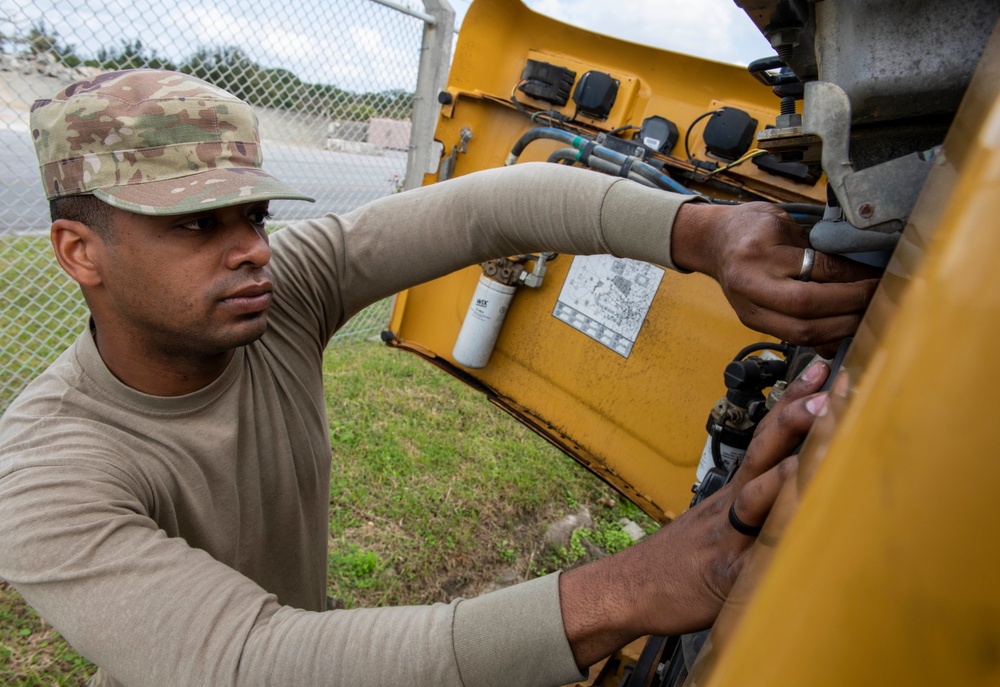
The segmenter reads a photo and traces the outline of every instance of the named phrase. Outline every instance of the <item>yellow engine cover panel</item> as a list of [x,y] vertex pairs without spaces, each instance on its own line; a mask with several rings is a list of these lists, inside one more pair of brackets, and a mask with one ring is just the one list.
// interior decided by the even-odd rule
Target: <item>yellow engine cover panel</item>
[[[661,521],[669,520],[689,505],[696,468],[706,441],[705,425],[713,405],[725,392],[722,374],[725,366],[743,346],[766,339],[742,326],[714,282],[699,275],[665,273],[628,357],[619,354],[552,315],[574,258],[562,255],[550,263],[541,289],[518,288],[488,367],[477,371],[460,367],[451,354],[481,271],[477,266],[410,290],[399,297],[390,328],[396,337],[393,344],[421,353],[454,374],[483,389],[496,402],[593,470]],[[437,132],[446,154],[453,153],[455,175],[501,166],[517,139],[535,125],[509,101],[527,59],[550,62],[582,74],[591,69],[610,74],[619,84],[618,96],[606,120],[578,118],[578,125],[592,135],[639,123],[656,114],[676,122],[681,131],[700,114],[726,104],[752,112],[761,129],[776,116],[777,99],[741,68],[671,53],[591,34],[537,15],[517,2],[477,0],[465,19],[448,87],[453,102],[443,108]],[[763,197],[815,202],[823,196],[822,185],[812,186],[765,174],[748,163],[729,174],[729,195],[737,196],[744,185]],[[541,139],[529,145],[519,160],[544,160],[561,144]],[[560,108],[515,92],[525,105],[573,114],[573,101]],[[689,165],[680,140],[670,158],[675,164]],[[463,129],[472,133],[464,152],[458,151]],[[704,151],[699,133],[691,136],[692,148]],[[437,175],[427,175],[426,184],[437,181]]]
[[763,337],[745,329],[736,318],[712,280],[666,272],[628,359],[552,316],[573,257],[561,256],[551,263],[540,290],[520,289],[515,296],[488,366],[480,370],[464,370],[454,362],[451,352],[481,270],[474,268],[411,290],[406,296],[405,311],[392,324],[399,345],[433,353],[441,365],[452,366],[482,385],[494,401],[528,423],[643,506],[654,518],[672,518],[689,504],[696,467],[706,438],[705,425],[710,409],[723,393],[722,370],[740,347]]

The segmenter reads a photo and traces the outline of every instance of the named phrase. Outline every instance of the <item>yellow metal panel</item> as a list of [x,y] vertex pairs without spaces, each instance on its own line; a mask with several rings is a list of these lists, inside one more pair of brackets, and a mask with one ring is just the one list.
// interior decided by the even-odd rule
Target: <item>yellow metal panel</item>
[[[516,295],[489,365],[485,369],[466,372],[505,405],[660,518],[674,516],[690,502],[690,487],[706,435],[704,425],[712,405],[724,391],[721,371],[739,348],[762,337],[740,326],[715,284],[706,278],[666,273],[631,356],[627,360],[551,316],[571,258],[563,255],[551,264],[543,287],[537,291],[522,289]],[[404,314],[393,325],[399,345],[434,351],[440,364],[455,365],[450,354],[481,270],[474,268],[410,290]]]
[[[706,438],[705,423],[713,404],[725,392],[721,371],[741,347],[764,338],[741,326],[716,285],[707,278],[666,273],[631,356],[627,360],[555,319],[551,314],[572,258],[564,255],[551,264],[541,290],[518,289],[489,366],[479,371],[457,367],[450,354],[481,270],[474,267],[408,291],[398,300],[390,326],[397,338],[392,344],[415,351],[488,393],[493,400],[613,484],[656,518],[667,521],[688,506],[696,467]],[[465,153],[456,154],[455,175],[500,166],[519,137],[534,125],[508,102],[528,58],[566,66],[580,75],[589,70],[605,71],[621,82],[618,98],[606,121],[580,119],[593,135],[658,114],[676,122],[682,136],[688,123],[717,104],[717,99],[753,110],[761,128],[775,118],[777,102],[772,93],[753,79],[745,69],[598,36],[533,13],[517,1],[477,0],[464,20],[448,87],[454,101],[443,108],[436,134],[448,155],[466,127],[473,132]],[[751,180],[765,197],[816,201],[825,197],[822,189],[767,175],[760,183]],[[529,145],[520,160],[543,160],[561,144],[542,139]],[[547,109],[552,105],[518,94],[523,103]],[[687,165],[681,141],[672,162]],[[572,116],[574,103],[555,109]],[[435,183],[437,175],[427,175],[425,183]]]

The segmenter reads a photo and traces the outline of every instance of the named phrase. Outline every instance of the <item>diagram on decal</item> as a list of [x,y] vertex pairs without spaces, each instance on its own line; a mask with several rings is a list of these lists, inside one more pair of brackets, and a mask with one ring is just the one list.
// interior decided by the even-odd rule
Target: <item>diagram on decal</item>
[[665,271],[653,264],[627,259],[620,259],[610,255],[578,256],[574,258],[553,312],[553,316],[620,355],[628,359]]

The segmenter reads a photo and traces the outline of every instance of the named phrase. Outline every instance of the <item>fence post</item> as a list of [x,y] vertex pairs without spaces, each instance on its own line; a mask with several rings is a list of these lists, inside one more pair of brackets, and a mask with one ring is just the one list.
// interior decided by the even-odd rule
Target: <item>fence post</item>
[[425,11],[435,19],[435,23],[425,22],[424,27],[417,81],[412,112],[411,142],[409,147],[404,189],[408,190],[422,185],[424,174],[431,170],[433,138],[439,105],[436,95],[446,87],[453,40],[455,13],[447,0],[423,0]]

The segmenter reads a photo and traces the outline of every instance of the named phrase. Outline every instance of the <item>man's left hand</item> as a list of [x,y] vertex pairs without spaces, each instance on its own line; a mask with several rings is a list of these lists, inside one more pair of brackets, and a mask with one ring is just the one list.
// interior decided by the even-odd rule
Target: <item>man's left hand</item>
[[879,271],[841,256],[817,252],[807,282],[799,279],[803,266],[805,250],[809,245],[806,233],[789,215],[773,204],[758,202],[735,205],[717,205],[689,202],[682,206],[675,220],[671,244],[674,263],[680,267],[708,275],[717,281],[742,322],[748,327],[800,345],[815,346],[836,342],[855,332],[878,283]]

